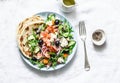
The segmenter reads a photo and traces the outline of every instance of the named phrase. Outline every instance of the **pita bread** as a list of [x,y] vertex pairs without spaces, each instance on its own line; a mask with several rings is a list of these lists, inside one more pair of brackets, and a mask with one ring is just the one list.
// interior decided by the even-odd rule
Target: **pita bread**
[[17,35],[19,35],[23,30],[23,28],[31,24],[32,23],[34,23],[38,21],[43,21],[43,19],[39,16],[34,16],[27,18],[21,22],[20,22],[18,26]]
[[17,32],[17,38],[18,46],[20,50],[26,58],[31,58],[32,55],[30,51],[29,52],[29,48],[26,44],[27,40],[27,38],[31,33],[32,35],[32,31],[33,27],[34,29],[38,27],[40,25],[44,23],[44,20],[39,16],[33,16],[29,18],[27,18],[19,24]]

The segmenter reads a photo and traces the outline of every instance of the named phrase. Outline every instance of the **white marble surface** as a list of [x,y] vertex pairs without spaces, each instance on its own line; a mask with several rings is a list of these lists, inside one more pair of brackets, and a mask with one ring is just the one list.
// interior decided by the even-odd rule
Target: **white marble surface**
[[[27,83],[25,82],[32,83],[57,83],[74,83],[75,81],[81,83],[120,83],[120,78],[119,80],[120,74],[120,50],[119,52],[120,44],[120,0],[78,0],[78,1],[80,5],[76,7],[75,11],[69,14],[65,14],[61,12],[58,8],[56,0],[0,0],[0,53],[0,83]],[[16,28],[19,22],[23,20],[25,18],[41,11],[51,11],[56,12],[63,15],[67,17],[76,29],[76,31],[78,42],[78,47],[77,52],[73,60],[67,65],[63,68],[59,70],[51,72],[44,72],[38,71],[30,67],[22,61],[16,44]],[[85,20],[87,29],[87,50],[89,59],[91,66],[91,70],[88,72],[84,71],[84,57],[83,46],[82,42],[79,37],[78,32],[78,21],[81,20]],[[103,29],[106,33],[107,37],[107,40],[105,45],[101,47],[94,47],[91,41],[91,33],[98,28],[99,28]]]

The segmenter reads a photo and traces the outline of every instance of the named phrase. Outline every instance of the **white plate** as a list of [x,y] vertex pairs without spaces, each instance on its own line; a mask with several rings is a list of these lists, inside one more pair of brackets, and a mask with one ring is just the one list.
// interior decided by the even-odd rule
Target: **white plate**
[[[33,65],[27,58],[26,59],[22,53],[21,54],[22,59],[29,65],[34,68],[38,70],[45,71],[51,71],[59,69],[63,67],[67,64],[68,64],[68,61],[69,63],[74,56],[76,51],[77,45],[77,43],[75,31],[73,27],[72,27],[73,31],[72,35],[73,33],[73,37],[76,42],[76,44],[74,48],[73,47],[73,52],[69,55],[65,64],[60,64],[55,67],[55,69],[51,67],[48,69],[45,67],[46,68],[42,68],[40,69],[37,65]],[[64,17],[54,12],[41,12],[35,15],[37,15],[42,16],[45,20],[49,14],[54,13],[56,16],[57,17],[61,20],[67,20],[69,22],[70,26],[72,26],[69,21]]]

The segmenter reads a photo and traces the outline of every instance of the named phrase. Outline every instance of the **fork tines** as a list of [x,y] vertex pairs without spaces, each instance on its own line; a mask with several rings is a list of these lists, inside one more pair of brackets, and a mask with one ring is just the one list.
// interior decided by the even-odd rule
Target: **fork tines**
[[79,34],[81,35],[86,34],[85,22],[84,21],[80,21],[79,24]]

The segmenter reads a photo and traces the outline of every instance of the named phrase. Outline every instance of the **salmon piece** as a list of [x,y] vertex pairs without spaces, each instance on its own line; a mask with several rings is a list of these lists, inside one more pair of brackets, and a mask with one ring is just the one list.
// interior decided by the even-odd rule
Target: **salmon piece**
[[57,51],[57,52],[61,50],[61,47],[59,47],[53,46],[54,50]]
[[48,38],[43,38],[43,40],[47,46],[50,46],[51,44]]
[[42,31],[40,35],[42,36],[40,37],[47,37],[47,33]]
[[45,43],[46,43],[48,39],[46,38],[42,38]]
[[45,53],[44,54],[46,58],[50,58],[50,56],[47,52]]
[[50,26],[48,26],[46,30],[50,31],[48,32],[52,31],[52,27]]
[[36,58],[39,59],[43,57],[43,55],[39,52],[38,51]]
[[41,37],[50,39],[50,34],[48,32],[44,31],[43,33],[43,31],[40,33]]
[[58,30],[57,29],[56,30],[54,26],[48,26],[46,29],[46,31],[49,31],[50,33],[54,33]]
[[53,46],[49,46],[49,50],[52,52],[57,52],[57,49]]
[[51,43],[48,39],[46,42],[47,47],[48,46],[52,45],[51,44]]

